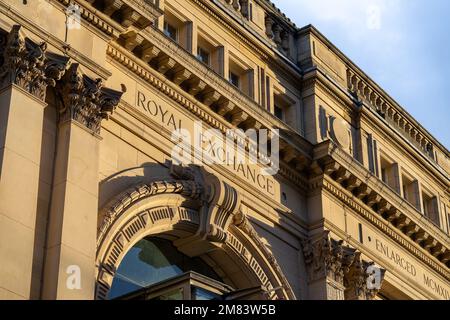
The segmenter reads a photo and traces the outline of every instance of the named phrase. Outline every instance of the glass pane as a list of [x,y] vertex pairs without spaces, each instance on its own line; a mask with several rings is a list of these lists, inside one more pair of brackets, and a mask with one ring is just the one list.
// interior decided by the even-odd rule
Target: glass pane
[[200,47],[198,47],[198,51],[197,49],[198,54],[197,56],[198,60],[202,62],[207,65],[209,65],[210,61],[210,56],[209,52],[204,49]]
[[230,83],[236,87],[239,87],[239,80],[240,80],[238,75],[232,72],[231,73],[230,71],[229,78]]
[[170,24],[166,22],[164,24],[164,31],[165,35],[171,38],[172,40],[177,41],[177,35],[178,31],[177,28]]
[[159,296],[152,299],[150,300],[183,300],[184,298],[183,293],[183,289],[180,288],[163,294]]
[[276,105],[274,109],[275,113],[275,116],[281,120],[283,120],[283,112],[282,108],[281,108],[277,106]]
[[206,290],[198,287],[193,287],[192,290],[192,296],[194,300],[221,300],[221,296]]
[[116,298],[123,295],[177,276],[189,271],[193,271],[219,281],[222,281],[213,270],[204,261],[199,258],[190,258],[184,255],[175,248],[170,241],[156,238],[148,238],[140,241],[132,248],[128,252],[123,259],[115,275],[109,295],[110,299]]

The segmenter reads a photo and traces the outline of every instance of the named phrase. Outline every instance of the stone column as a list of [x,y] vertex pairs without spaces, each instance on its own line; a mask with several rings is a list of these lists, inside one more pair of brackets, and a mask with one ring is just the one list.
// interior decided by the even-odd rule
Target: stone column
[[55,167],[48,233],[47,249],[44,274],[43,299],[94,299],[95,264],[98,206],[98,178],[100,131],[101,121],[106,118],[114,109],[120,100],[122,93],[103,87],[100,79],[95,80],[79,73],[79,64],[73,64],[57,87],[62,100]]
[[0,116],[0,299],[29,299],[30,295],[35,233],[41,158],[41,147],[46,90],[49,85],[54,86],[65,70],[68,59],[62,56],[46,52],[46,43],[37,44],[27,38],[21,36],[20,26],[16,25],[12,29],[10,33],[1,37],[0,42]]

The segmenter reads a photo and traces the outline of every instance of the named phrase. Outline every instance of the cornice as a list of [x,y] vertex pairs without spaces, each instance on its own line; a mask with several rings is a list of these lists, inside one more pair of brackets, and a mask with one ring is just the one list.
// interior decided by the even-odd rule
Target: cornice
[[410,239],[401,233],[389,223],[373,213],[371,209],[364,204],[354,200],[354,196],[343,187],[328,177],[324,179],[323,186],[326,191],[327,191],[337,199],[343,202],[353,210],[390,238],[391,239],[414,255],[414,256],[437,272],[446,279],[450,281],[450,273],[447,268],[438,263],[432,258],[430,257],[428,252],[424,252],[423,248],[419,247]]
[[[366,205],[371,215],[384,219],[383,223],[396,228],[397,234],[404,234],[410,238],[415,244],[416,248],[424,252],[433,260],[440,263],[442,268],[448,272],[448,264],[450,264],[450,237],[437,227],[433,225],[426,218],[380,180],[374,176],[365,168],[333,143],[330,140],[317,146],[315,153],[315,159],[320,162],[324,174],[329,177],[347,190],[351,195],[351,199],[356,203],[360,202]],[[340,200],[348,201],[347,197]]]
[[[204,106],[189,97],[180,89],[174,84],[164,79],[160,79],[160,75],[155,75],[154,70],[149,66],[141,62],[118,45],[110,44],[107,49],[107,53],[112,59],[131,71],[137,76],[149,84],[197,117],[205,122],[213,128],[220,130],[222,133],[226,133],[226,130],[232,128],[231,126],[222,120],[218,120],[214,114]],[[304,178],[297,172],[281,162],[280,167],[280,174],[287,179],[305,191],[306,188],[306,183]],[[248,141],[246,147],[248,151]]]
[[[391,125],[377,113],[373,109],[369,107],[365,101],[358,101],[344,88],[327,75],[319,66],[315,66],[305,71],[303,86],[303,91],[314,87],[316,85],[343,107],[346,113],[349,117],[353,117],[357,113],[364,117],[361,118],[371,122],[369,128],[375,127],[379,129],[377,133],[387,136],[389,141],[393,143],[398,147],[404,150],[406,155],[410,157],[421,166],[425,167],[432,176],[438,179],[444,190],[449,188],[450,179],[446,171],[429,158],[401,133],[397,131],[397,128]],[[386,129],[392,133],[386,132]]]
[[[192,87],[183,89],[195,97],[197,101],[208,105],[223,117],[236,126],[244,125],[253,121],[252,128],[278,128],[281,132],[282,139],[286,141],[284,146],[293,150],[297,155],[290,161],[303,162],[304,157],[308,158],[312,147],[309,143],[291,128],[259,105],[253,100],[245,95],[222,77],[200,62],[191,54],[165,36],[158,29],[149,28],[141,33],[140,47],[149,48],[158,52],[149,62],[143,63],[143,59],[148,59],[141,54],[141,57],[137,56],[135,50],[131,53],[123,47],[114,43],[109,44],[108,53],[121,52],[132,61],[139,61],[138,65],[147,70],[156,70],[174,83],[178,81],[176,85],[182,86],[186,83]],[[187,75],[180,81],[171,74],[174,69]],[[136,47],[134,40],[130,40],[134,47]],[[134,72],[133,67],[127,66]],[[223,109],[224,104],[228,109]],[[120,63],[120,58],[116,58]]]
[[[358,75],[362,79],[369,85],[375,89],[381,97],[383,102],[387,102],[388,103],[409,122],[415,126],[422,134],[425,137],[441,150],[450,159],[450,152],[420,124],[402,107],[378,85],[350,59],[331,42],[318,30],[312,25],[308,25],[298,30],[298,35],[312,34],[321,41],[346,64],[347,69]],[[349,81],[348,83],[349,87],[351,84]]]
[[[373,127],[379,129],[378,134],[382,135],[399,148],[404,150],[404,155],[411,158],[414,161],[429,172],[431,176],[436,177],[438,181],[444,190],[448,190],[450,187],[450,176],[445,170],[425,156],[418,148],[402,135],[396,131],[396,128],[388,125],[385,119],[382,118],[370,108],[361,108],[362,121],[366,121],[370,124],[369,127]],[[387,126],[392,133],[391,136],[385,131]],[[391,139],[394,135],[395,139]]]
[[[290,209],[258,192],[254,187],[245,180],[236,175],[234,182],[245,189],[248,194],[242,194],[242,201],[243,204],[259,213],[263,217],[267,219],[291,235],[298,238],[303,231],[307,226],[306,222],[297,216],[292,214]],[[169,141],[171,136],[170,130],[165,129],[161,129],[160,125],[149,118],[124,101],[121,101],[117,108],[121,110],[156,131],[160,131],[163,137]],[[125,120],[121,113],[116,111],[111,117],[111,121],[115,122],[120,126],[125,128],[147,143],[153,144],[156,149],[170,157],[170,148],[166,147],[163,143],[155,143],[142,136],[138,128],[135,124]],[[230,177],[234,175],[233,172],[219,166],[214,168],[220,175]],[[104,126],[103,129],[115,134],[117,133]],[[278,214],[274,214],[271,210],[266,209],[271,208]],[[252,201],[257,198],[260,201]],[[162,165],[167,167],[166,163]]]
[[18,11],[9,5],[5,4],[2,0],[0,0],[0,13],[9,17],[17,23],[24,27],[28,31],[34,34],[38,38],[46,42],[50,45],[66,55],[72,59],[77,61],[84,66],[100,77],[105,80],[111,76],[111,72],[104,68],[94,61],[74,48],[69,47],[66,43],[32,22]]
[[85,0],[51,0],[54,4],[59,4],[62,9],[64,9],[75,1],[79,7],[81,17],[87,22],[99,30],[105,35],[109,37],[116,38],[124,31],[124,28],[117,23],[101,12],[95,9]]

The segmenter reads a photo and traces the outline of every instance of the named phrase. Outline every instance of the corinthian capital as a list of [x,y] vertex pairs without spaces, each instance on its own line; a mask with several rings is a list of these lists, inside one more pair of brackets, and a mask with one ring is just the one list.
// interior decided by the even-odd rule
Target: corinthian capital
[[46,96],[46,91],[48,86],[55,86],[57,81],[62,77],[65,71],[69,58],[67,57],[47,52],[47,45],[44,41],[38,44],[27,38],[23,38],[20,33],[21,25],[15,25],[9,33],[3,37],[0,52],[1,56],[0,77],[1,88],[13,84],[18,85],[36,97],[44,101]]
[[381,288],[382,281],[384,280],[385,270],[376,266],[374,262],[368,262],[361,259],[361,253],[357,251],[354,261],[345,276],[345,284],[346,290],[345,292],[346,300],[373,300]]
[[88,129],[96,133],[99,133],[102,120],[108,118],[118,104],[123,93],[115,90],[104,87],[101,79],[94,79],[82,74],[79,70],[79,64],[76,63],[71,65],[62,80],[60,86],[60,91],[62,95],[63,106],[61,109],[61,121],[74,120],[83,125]]
[[352,263],[354,258],[355,250],[343,245],[343,240],[339,241],[331,238],[329,231],[325,231],[320,238],[312,241],[309,239],[302,241],[303,253],[305,258],[305,262],[309,272],[310,282],[325,277],[343,285],[344,280],[344,276]]

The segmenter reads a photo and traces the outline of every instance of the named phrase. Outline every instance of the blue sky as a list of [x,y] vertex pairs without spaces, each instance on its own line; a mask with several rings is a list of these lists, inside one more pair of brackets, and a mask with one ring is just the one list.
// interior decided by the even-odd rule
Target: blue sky
[[300,27],[311,23],[400,104],[446,147],[450,150],[450,0],[291,0],[272,0],[286,15]]

